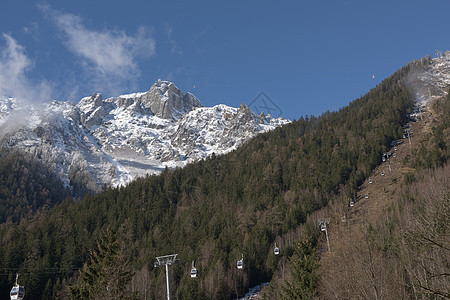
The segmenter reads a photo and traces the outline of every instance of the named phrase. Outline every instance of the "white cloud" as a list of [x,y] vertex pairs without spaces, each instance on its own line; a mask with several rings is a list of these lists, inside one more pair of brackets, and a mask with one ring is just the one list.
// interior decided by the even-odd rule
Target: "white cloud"
[[153,56],[155,53],[155,41],[151,36],[151,32],[144,27],[139,28],[135,36],[127,35],[124,31],[114,30],[108,30],[96,31],[86,28],[81,17],[67,13],[63,13],[54,9],[47,5],[40,5],[39,8],[52,19],[57,26],[64,34],[64,43],[69,50],[82,59],[84,65],[90,72],[95,70],[96,78],[103,87],[107,82],[111,87],[122,81],[130,81],[130,79],[137,78],[140,72],[137,63],[137,59]]
[[6,41],[6,45],[0,52],[0,96],[5,97],[11,97],[24,100],[33,101],[49,101],[52,90],[51,86],[47,81],[33,82],[26,74],[32,67],[32,61],[26,56],[24,48],[18,44],[16,40],[7,34],[2,34],[2,38]]

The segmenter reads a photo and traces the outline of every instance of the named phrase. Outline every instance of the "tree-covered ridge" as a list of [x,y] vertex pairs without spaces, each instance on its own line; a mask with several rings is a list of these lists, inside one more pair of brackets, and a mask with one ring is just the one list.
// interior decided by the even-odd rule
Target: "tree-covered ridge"
[[65,197],[70,195],[68,191],[54,173],[42,164],[33,159],[30,155],[13,151],[2,149],[0,152],[0,224],[7,221],[14,222],[18,222],[23,218],[31,215],[41,208],[48,209],[57,203],[62,201]]
[[[381,160],[381,153],[386,150],[392,140],[399,138],[412,104],[403,81],[409,69],[407,65],[368,93],[337,112],[327,113],[319,117],[302,117],[297,121],[255,138],[234,152],[221,156],[214,156],[181,169],[166,170],[160,175],[138,179],[125,188],[109,189],[95,196],[87,196],[77,203],[69,200],[54,207],[46,216],[32,222],[0,227],[0,236],[4,242],[0,249],[0,267],[12,274],[11,268],[20,268],[18,272],[33,273],[23,283],[30,288],[30,299],[57,298],[56,285],[60,290],[65,280],[70,280],[73,268],[79,268],[89,259],[88,250],[94,248],[96,239],[103,228],[109,226],[119,233],[127,246],[126,251],[136,271],[134,289],[143,295],[145,287],[153,299],[165,297],[163,272],[152,267],[155,256],[177,253],[182,263],[171,268],[173,290],[179,298],[188,299],[193,297],[223,299],[239,296],[250,286],[269,281],[281,258],[273,255],[273,244],[276,239],[284,256],[294,253],[294,241],[287,241],[285,235],[304,223],[308,214],[327,204],[328,196],[343,189],[350,198],[354,196],[358,185]],[[192,259],[196,261],[200,277],[193,281],[188,274]],[[7,278],[0,277],[1,294],[10,289]],[[235,262],[244,255],[244,270],[237,270]],[[58,268],[59,273],[44,273],[45,268]]]

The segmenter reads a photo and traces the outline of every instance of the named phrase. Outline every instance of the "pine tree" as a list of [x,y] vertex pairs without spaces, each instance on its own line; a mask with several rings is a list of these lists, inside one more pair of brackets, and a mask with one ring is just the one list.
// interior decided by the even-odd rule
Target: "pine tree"
[[291,281],[286,283],[282,288],[283,295],[283,299],[313,299],[316,294],[316,287],[318,280],[316,273],[318,266],[315,256],[315,248],[309,238],[299,242],[295,251],[290,260],[290,267]]
[[123,248],[119,240],[118,234],[113,232],[109,227],[102,232],[97,244],[97,250],[91,250],[90,255],[90,263],[85,265],[81,271],[78,285],[70,287],[71,299],[75,300],[94,299],[131,299],[131,294],[127,290],[127,286],[133,275],[130,269],[129,264],[124,254]]

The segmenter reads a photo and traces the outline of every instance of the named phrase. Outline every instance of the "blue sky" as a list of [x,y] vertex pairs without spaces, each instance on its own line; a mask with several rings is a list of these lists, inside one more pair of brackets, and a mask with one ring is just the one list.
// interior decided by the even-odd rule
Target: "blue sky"
[[241,103],[252,104],[255,110],[261,108],[264,100],[269,107],[278,107],[272,113],[291,119],[338,109],[371,89],[406,63],[427,55],[434,56],[437,49],[445,51],[450,49],[450,0],[410,1],[366,1],[362,0],[286,1],[102,1],[35,1],[13,0],[0,3],[0,95],[39,101],[54,99],[76,101],[95,92],[102,92],[105,97],[147,90],[159,78],[172,81],[184,92],[193,92],[206,107],[221,103],[236,107]]

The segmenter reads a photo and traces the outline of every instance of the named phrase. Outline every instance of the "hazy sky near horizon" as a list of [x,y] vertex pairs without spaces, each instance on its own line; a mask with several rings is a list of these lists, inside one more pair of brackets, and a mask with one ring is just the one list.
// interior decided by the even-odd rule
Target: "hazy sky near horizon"
[[318,115],[328,110],[337,110],[367,92],[406,63],[427,55],[434,57],[436,50],[450,50],[450,0],[410,1],[364,1],[360,0],[288,1],[103,1],[32,1],[2,1],[0,5],[0,96],[24,98],[34,101],[44,101],[52,99],[76,101],[95,92],[103,93],[104,98],[128,93],[147,91],[157,79],[173,81],[182,91],[194,93],[205,106],[224,104],[236,107],[243,102],[259,113],[260,110],[292,119],[308,114]]

